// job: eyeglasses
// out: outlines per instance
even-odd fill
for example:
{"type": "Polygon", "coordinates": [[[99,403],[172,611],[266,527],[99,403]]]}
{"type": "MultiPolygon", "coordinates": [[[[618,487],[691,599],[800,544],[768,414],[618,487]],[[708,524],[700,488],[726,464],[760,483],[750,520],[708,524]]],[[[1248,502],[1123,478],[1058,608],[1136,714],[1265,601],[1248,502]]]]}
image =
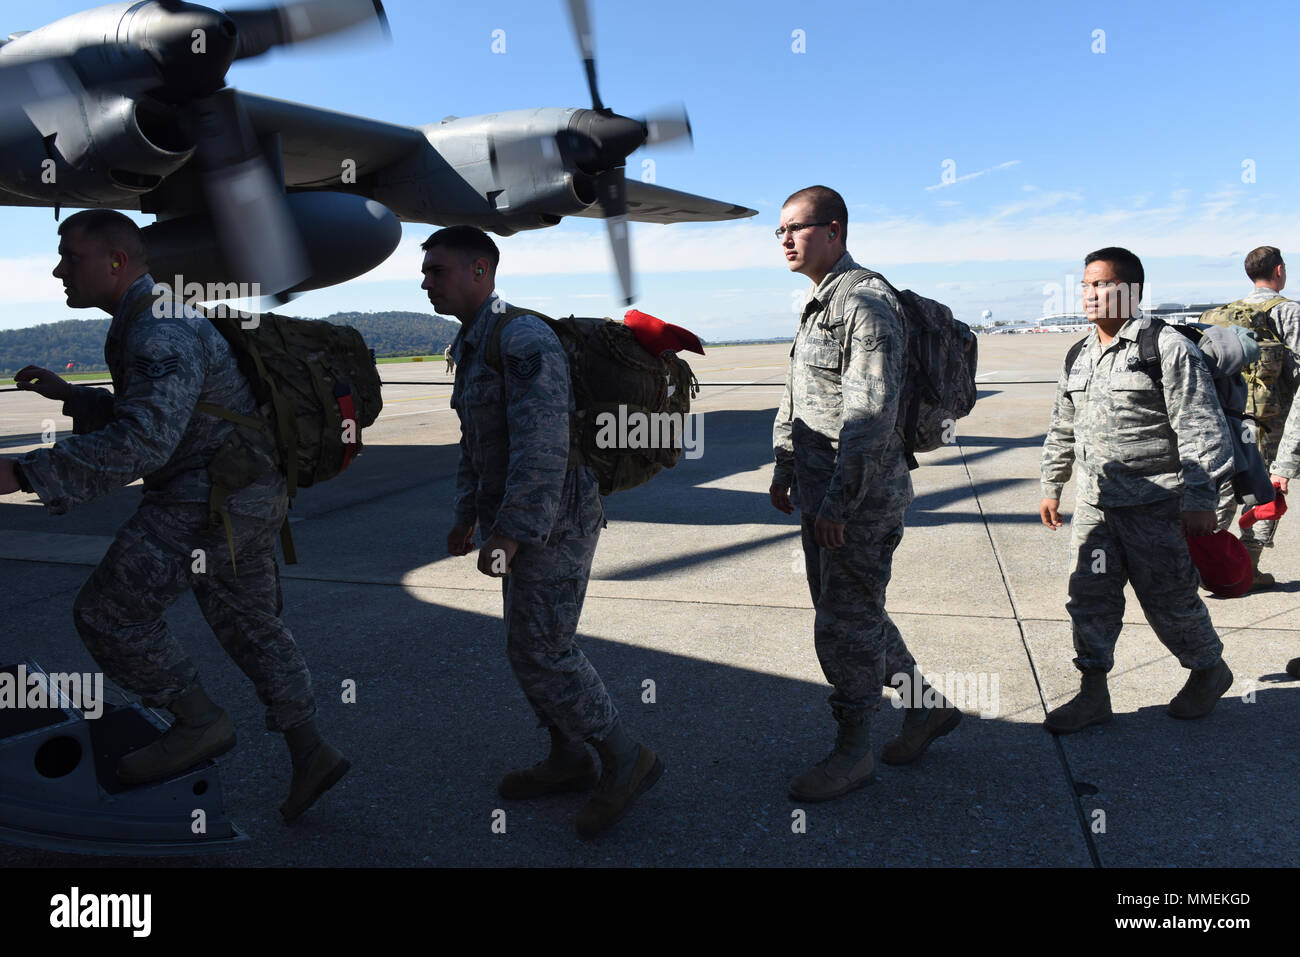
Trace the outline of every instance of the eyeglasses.
{"type": "Polygon", "coordinates": [[[826,222],[810,223],[791,223],[786,226],[778,227],[775,231],[775,236],[779,239],[783,239],[787,232],[794,234],[801,230],[808,228],[830,225],[831,220],[826,222]]]}

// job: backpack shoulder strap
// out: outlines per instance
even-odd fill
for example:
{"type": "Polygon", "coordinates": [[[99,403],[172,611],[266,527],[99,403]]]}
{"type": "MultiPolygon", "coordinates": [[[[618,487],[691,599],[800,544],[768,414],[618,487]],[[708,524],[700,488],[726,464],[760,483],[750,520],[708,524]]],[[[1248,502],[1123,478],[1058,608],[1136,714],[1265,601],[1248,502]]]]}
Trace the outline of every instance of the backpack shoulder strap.
{"type": "Polygon", "coordinates": [[[155,308],[156,304],[167,298],[160,294],[146,293],[136,299],[132,311],[123,324],[119,336],[119,340],[124,348],[131,328],[135,322],[155,308]]]}
{"type": "Polygon", "coordinates": [[[1277,295],[1254,307],[1261,323],[1278,341],[1282,338],[1270,314],[1273,309],[1281,303],[1289,301],[1285,296],[1277,295]]]}
{"type": "Polygon", "coordinates": [[[1162,370],[1160,360],[1159,338],[1161,330],[1167,325],[1159,316],[1150,316],[1147,326],[1139,331],[1137,340],[1140,364],[1145,372],[1153,379],[1159,382],[1162,378],[1162,370]]]}
{"type": "Polygon", "coordinates": [[[503,372],[501,353],[501,340],[505,326],[516,318],[523,315],[534,315],[541,319],[549,325],[553,322],[549,317],[535,310],[517,306],[510,306],[501,313],[493,313],[494,326],[489,332],[485,345],[485,361],[489,367],[498,372],[503,372]]]}
{"type": "Polygon", "coordinates": [[[870,270],[863,268],[855,268],[846,272],[841,280],[831,301],[831,312],[833,317],[842,317],[850,294],[863,280],[878,275],[870,270]]]}
{"type": "Polygon", "coordinates": [[[1064,371],[1068,374],[1072,369],[1077,358],[1087,344],[1090,337],[1087,336],[1075,342],[1067,352],[1064,365],[1064,371]]]}
{"type": "Polygon", "coordinates": [[[841,281],[832,300],[831,309],[832,316],[842,317],[850,294],[860,285],[863,280],[874,278],[880,280],[895,297],[898,301],[901,309],[905,311],[906,307],[899,291],[889,283],[885,277],[869,269],[859,267],[846,272],[846,278],[841,281]]]}

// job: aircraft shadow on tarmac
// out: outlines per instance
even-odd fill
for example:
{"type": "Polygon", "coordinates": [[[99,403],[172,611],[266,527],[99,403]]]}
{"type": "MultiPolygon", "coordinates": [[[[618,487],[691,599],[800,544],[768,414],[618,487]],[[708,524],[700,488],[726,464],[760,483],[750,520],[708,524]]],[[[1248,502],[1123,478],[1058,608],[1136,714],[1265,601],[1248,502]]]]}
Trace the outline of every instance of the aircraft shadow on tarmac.
{"type": "MultiPolygon", "coordinates": [[[[603,677],[631,732],[660,752],[668,771],[615,831],[596,845],[576,841],[571,826],[582,796],[563,795],[532,802],[503,802],[494,791],[502,772],[537,761],[546,742],[507,665],[497,594],[484,592],[481,613],[417,598],[407,590],[285,579],[286,617],[311,665],[323,729],[352,760],[354,771],[291,830],[281,825],[275,811],[288,781],[288,761],[278,736],[262,732],[262,711],[247,681],[211,638],[188,596],[167,615],[195,660],[208,690],[233,715],[241,744],[219,761],[228,815],[253,838],[248,849],[200,858],[107,858],[0,847],[0,866],[374,866],[775,865],[816,866],[1089,865],[1089,841],[1107,865],[1281,865],[1295,861],[1294,815],[1256,810],[1292,807],[1293,745],[1300,723],[1294,688],[1263,688],[1252,705],[1227,697],[1205,721],[1175,722],[1155,703],[1062,741],[1073,773],[1068,775],[1050,736],[1039,726],[1042,706],[1022,682],[1016,714],[1007,714],[1013,676],[1004,676],[1000,714],[980,719],[972,702],[961,726],[912,767],[878,766],[876,784],[837,801],[816,806],[787,799],[788,780],[826,753],[834,736],[823,684],[703,658],[749,656],[765,644],[796,641],[815,675],[811,609],[774,610],[768,620],[746,617],[700,637],[699,656],[683,650],[680,637],[691,633],[693,609],[685,605],[629,614],[610,599],[588,600],[579,641],[603,677]],[[1090,834],[1083,823],[1096,807],[1106,809],[1112,820],[1106,834],[1090,834]],[[339,689],[349,679],[356,682],[356,704],[341,704],[339,689]],[[794,809],[807,812],[807,834],[792,831],[794,809]],[[506,834],[491,831],[497,810],[506,812],[506,834]],[[654,682],[654,702],[646,701],[647,680],[654,682]],[[632,627],[636,644],[619,640],[632,627]]],[[[7,617],[28,618],[35,628],[25,650],[48,668],[93,669],[71,626],[70,593],[36,607],[0,603],[7,617]]],[[[977,666],[921,644],[916,650],[933,673],[977,666]]],[[[871,736],[876,749],[896,732],[901,713],[882,702],[871,736]]],[[[60,568],[60,577],[80,580],[85,570],[60,568]]]]}
{"type": "MultiPolygon", "coordinates": [[[[879,769],[877,784],[839,802],[810,806],[808,834],[792,833],[788,780],[827,751],[833,732],[812,648],[812,609],[779,609],[710,622],[695,656],[681,640],[701,628],[690,603],[659,603],[637,611],[630,600],[591,597],[584,612],[581,640],[634,732],[662,753],[669,772],[614,834],[598,845],[581,845],[571,835],[577,795],[509,805],[494,795],[500,773],[538,759],[545,741],[507,665],[496,589],[457,598],[478,611],[431,600],[436,591],[328,579],[339,567],[363,577],[369,562],[413,571],[438,554],[447,506],[438,501],[413,514],[403,495],[423,501],[421,486],[455,481],[456,446],[371,446],[345,478],[303,492],[299,501],[301,566],[284,581],[286,616],[311,665],[325,730],[354,761],[355,771],[292,831],[277,821],[289,770],[279,737],[262,731],[262,710],[245,678],[219,648],[188,596],[168,613],[168,621],[194,657],[210,693],[236,720],[242,744],[220,762],[229,815],[254,838],[251,849],[201,861],[209,865],[913,864],[1087,865],[1089,840],[1107,864],[1274,865],[1294,862],[1294,817],[1249,810],[1293,806],[1294,744],[1300,725],[1294,687],[1262,688],[1255,704],[1225,698],[1207,720],[1183,723],[1164,716],[1161,701],[1063,741],[1073,778],[1040,725],[1042,707],[1030,687],[1018,691],[1018,712],[982,719],[973,714],[914,767],[879,769]],[[792,640],[806,660],[808,680],[770,674],[763,656],[787,653],[792,640]],[[1090,836],[1082,822],[1095,806],[1123,812],[1107,835],[1090,836]],[[340,533],[346,519],[369,507],[361,536],[340,533]],[[492,812],[506,809],[510,839],[491,833],[492,812]],[[342,704],[339,688],[350,678],[358,687],[356,704],[342,704]],[[655,702],[643,701],[646,679],[655,682],[655,702]]],[[[687,524],[757,523],[793,532],[793,520],[772,510],[767,493],[772,410],[709,413],[704,455],[608,501],[611,520],[687,524]],[[751,490],[696,487],[759,469],[751,490]],[[725,437],[726,456],[709,457],[710,437],[725,437]]],[[[39,577],[39,588],[23,587],[0,600],[4,615],[24,628],[21,652],[53,670],[96,670],[71,625],[71,602],[89,568],[6,562],[7,572],[39,577]]],[[[107,534],[136,504],[139,489],[127,489],[54,522],[34,507],[9,506],[0,521],[39,515],[40,528],[85,533],[80,515],[107,534]]],[[[980,671],[976,650],[921,641],[913,649],[930,671],[980,671]]],[[[121,860],[3,849],[0,864],[114,864],[121,860]]],[[[923,524],[926,511],[970,497],[968,486],[919,498],[908,521],[923,524]]],[[[896,731],[899,713],[885,704],[872,735],[877,748],[896,731]]],[[[726,547],[682,560],[707,564],[730,552],[726,547]]],[[[1011,447],[1029,440],[971,439],[1011,447]]],[[[968,519],[935,513],[936,523],[968,519]]],[[[1010,674],[1001,693],[1010,702],[1010,674]]]]}
{"type": "MultiPolygon", "coordinates": [[[[1244,828],[1242,806],[1291,807],[1286,781],[1268,770],[1292,755],[1297,730],[1294,687],[1263,688],[1254,706],[1226,698],[1204,722],[1174,723],[1159,702],[1063,741],[1076,777],[1068,779],[1032,697],[1015,715],[968,720],[914,767],[879,769],[879,782],[850,798],[810,809],[809,841],[792,835],[787,780],[825,752],[832,738],[824,685],[682,654],[678,639],[699,627],[688,617],[649,618],[637,626],[636,645],[622,642],[608,599],[588,600],[581,639],[634,731],[662,753],[669,772],[613,837],[595,848],[578,844],[570,832],[577,796],[506,806],[513,840],[493,839],[494,782],[504,770],[536,761],[545,742],[508,668],[495,592],[478,613],[415,597],[431,591],[285,578],[286,620],[304,646],[321,700],[322,725],[354,759],[355,772],[292,832],[277,822],[288,771],[279,737],[261,732],[263,714],[246,680],[218,647],[187,596],[168,615],[216,699],[231,711],[240,729],[241,747],[221,761],[229,815],[253,835],[252,849],[201,861],[205,864],[372,864],[1086,864],[1088,839],[1109,864],[1276,864],[1294,861],[1294,826],[1285,815],[1252,815],[1244,828]],[[1094,806],[1123,808],[1128,824],[1088,838],[1077,817],[1094,806]],[[358,683],[358,704],[343,705],[337,690],[346,678],[358,683]],[[1171,839],[1169,822],[1182,817],[1195,832],[1171,839]],[[1273,719],[1263,740],[1257,718],[1262,704],[1273,719]],[[656,703],[642,702],[644,680],[656,682],[656,703]],[[1218,785],[1206,792],[1205,769],[1214,769],[1218,785]],[[676,651],[654,649],[658,635],[676,651]],[[1080,788],[1091,804],[1075,806],[1080,788]]],[[[304,576],[339,564],[362,575],[376,553],[413,570],[438,554],[448,503],[424,502],[418,514],[398,503],[429,484],[455,481],[456,445],[369,446],[345,477],[302,492],[296,506],[304,576]],[[377,505],[363,541],[337,533],[350,512],[377,505]]],[[[684,565],[711,563],[793,534],[798,525],[768,502],[773,409],[707,413],[703,455],[606,501],[611,521],[689,525],[773,525],[771,535],[645,566],[616,578],[646,577],[684,565]],[[752,472],[737,488],[699,488],[752,472]]],[[[9,593],[4,613],[29,628],[19,650],[55,670],[94,670],[71,624],[71,603],[88,567],[5,563],[25,575],[41,568],[39,585],[9,593]]],[[[815,677],[811,609],[788,609],[763,619],[711,624],[700,655],[730,644],[739,658],[769,642],[798,642],[815,677]]],[[[0,526],[108,536],[138,503],[139,489],[125,489],[59,519],[29,506],[0,507],[0,526]]],[[[965,478],[953,488],[919,495],[906,518],[913,525],[1037,520],[1037,516],[938,511],[973,499],[965,478]]],[[[965,461],[1041,444],[1041,437],[959,436],[965,461]]],[[[40,854],[5,848],[0,863],[123,863],[119,859],[40,854]]],[[[979,669],[921,643],[916,654],[933,671],[979,669]]],[[[877,748],[897,729],[898,712],[884,704],[872,736],[877,748]]],[[[1037,476],[976,483],[981,496],[1037,476]]]]}

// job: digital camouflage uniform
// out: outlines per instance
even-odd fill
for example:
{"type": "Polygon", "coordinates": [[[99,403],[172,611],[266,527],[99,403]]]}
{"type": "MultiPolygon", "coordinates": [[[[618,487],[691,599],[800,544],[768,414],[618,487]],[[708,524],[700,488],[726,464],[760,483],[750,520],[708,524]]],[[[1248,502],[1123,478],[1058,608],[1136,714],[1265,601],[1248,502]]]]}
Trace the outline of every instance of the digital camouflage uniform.
{"type": "MultiPolygon", "coordinates": [[[[1271,361],[1275,367],[1271,372],[1280,380],[1266,406],[1261,409],[1246,409],[1256,414],[1258,423],[1257,441],[1264,463],[1270,463],[1277,456],[1287,415],[1292,403],[1296,380],[1297,365],[1300,360],[1300,303],[1282,297],[1272,289],[1261,286],[1240,301],[1261,306],[1274,299],[1283,299],[1268,310],[1269,323],[1284,347],[1271,361]]],[[[1272,547],[1277,520],[1259,520],[1248,529],[1237,529],[1243,543],[1255,543],[1259,547],[1272,547]]],[[[1218,510],[1219,527],[1229,528],[1238,514],[1239,505],[1233,497],[1230,484],[1226,484],[1221,493],[1218,510]]]]}
{"type": "Polygon", "coordinates": [[[74,419],[74,435],[17,459],[25,477],[50,512],[57,515],[143,477],[145,489],[139,509],[120,529],[108,551],[74,601],[74,619],[81,638],[108,678],[154,707],[163,707],[195,686],[198,671],[161,616],[190,587],[218,640],[250,679],[267,710],[267,728],[283,732],[314,717],[315,707],[308,668],[290,633],[278,618],[283,604],[274,547],[287,507],[286,485],[272,452],[256,437],[232,436],[232,423],[194,408],[204,401],[242,415],[256,415],[255,399],[226,341],[209,321],[193,310],[165,300],[135,317],[140,297],[149,297],[154,281],[146,274],[130,287],[113,316],[104,349],[115,391],[77,385],[62,411],[74,419]],[[207,467],[222,446],[242,440],[257,448],[259,478],[228,497],[235,553],[234,571],[222,524],[208,532],[210,482],[207,467]],[[194,550],[204,552],[200,566],[194,550]]]}
{"type": "Polygon", "coordinates": [[[1158,383],[1139,368],[1138,332],[1151,321],[1142,314],[1126,322],[1109,345],[1102,349],[1095,328],[1070,369],[1062,371],[1042,459],[1042,496],[1058,500],[1074,464],[1079,465],[1071,546],[1074,553],[1067,607],[1072,619],[1077,668],[1110,670],[1123,618],[1125,581],[1131,581],[1144,613],[1160,641],[1189,669],[1212,668],[1221,657],[1222,645],[1197,590],[1199,580],[1181,528],[1181,511],[1214,511],[1220,483],[1231,473],[1233,456],[1226,421],[1216,399],[1210,372],[1189,341],[1174,328],[1161,329],[1159,343],[1162,378],[1158,383]]]}
{"type": "Polygon", "coordinates": [[[502,373],[486,363],[486,349],[492,329],[507,307],[503,300],[491,295],[451,345],[456,371],[452,398],[462,429],[453,523],[467,528],[477,523],[483,541],[496,532],[520,544],[502,584],[507,653],[512,668],[542,727],[558,727],[571,740],[605,739],[618,715],[601,679],[574,640],[604,514],[596,478],[588,467],[568,468],[570,415],[574,408],[567,357],[557,337],[539,317],[522,315],[505,325],[500,338],[502,373]]]}
{"type": "Polygon", "coordinates": [[[864,719],[879,705],[882,687],[897,674],[912,674],[916,663],[884,607],[894,551],[902,538],[904,513],[913,496],[901,435],[894,429],[907,360],[906,332],[900,304],[883,283],[875,278],[860,282],[847,298],[843,315],[831,315],[833,299],[848,270],[860,268],[846,251],[805,302],[773,434],[776,462],[773,484],[792,487],[791,500],[801,513],[805,567],[815,610],[815,646],[825,677],[835,689],[829,700],[837,718],[864,719]],[[837,549],[819,548],[813,535],[817,516],[846,526],[844,545],[837,549]]]}
{"type": "Polygon", "coordinates": [[[1270,473],[1294,480],[1300,473],[1300,402],[1293,402],[1278,444],[1277,454],[1270,468],[1270,473]]]}

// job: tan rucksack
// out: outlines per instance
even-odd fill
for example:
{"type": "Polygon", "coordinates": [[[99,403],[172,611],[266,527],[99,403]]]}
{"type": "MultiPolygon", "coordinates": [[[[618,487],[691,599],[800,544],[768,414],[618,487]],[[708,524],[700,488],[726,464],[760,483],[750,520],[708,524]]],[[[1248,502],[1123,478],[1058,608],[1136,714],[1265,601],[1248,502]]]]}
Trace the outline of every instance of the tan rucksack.
{"type": "Polygon", "coordinates": [[[1270,422],[1276,422],[1280,418],[1282,404],[1279,383],[1284,371],[1286,348],[1269,318],[1269,312],[1279,303],[1287,301],[1286,297],[1276,296],[1262,303],[1250,303],[1240,300],[1207,310],[1199,318],[1199,322],[1221,326],[1241,326],[1255,331],[1261,354],[1259,360],[1245,367],[1242,373],[1247,387],[1248,398],[1245,412],[1267,429],[1270,422]]]}

